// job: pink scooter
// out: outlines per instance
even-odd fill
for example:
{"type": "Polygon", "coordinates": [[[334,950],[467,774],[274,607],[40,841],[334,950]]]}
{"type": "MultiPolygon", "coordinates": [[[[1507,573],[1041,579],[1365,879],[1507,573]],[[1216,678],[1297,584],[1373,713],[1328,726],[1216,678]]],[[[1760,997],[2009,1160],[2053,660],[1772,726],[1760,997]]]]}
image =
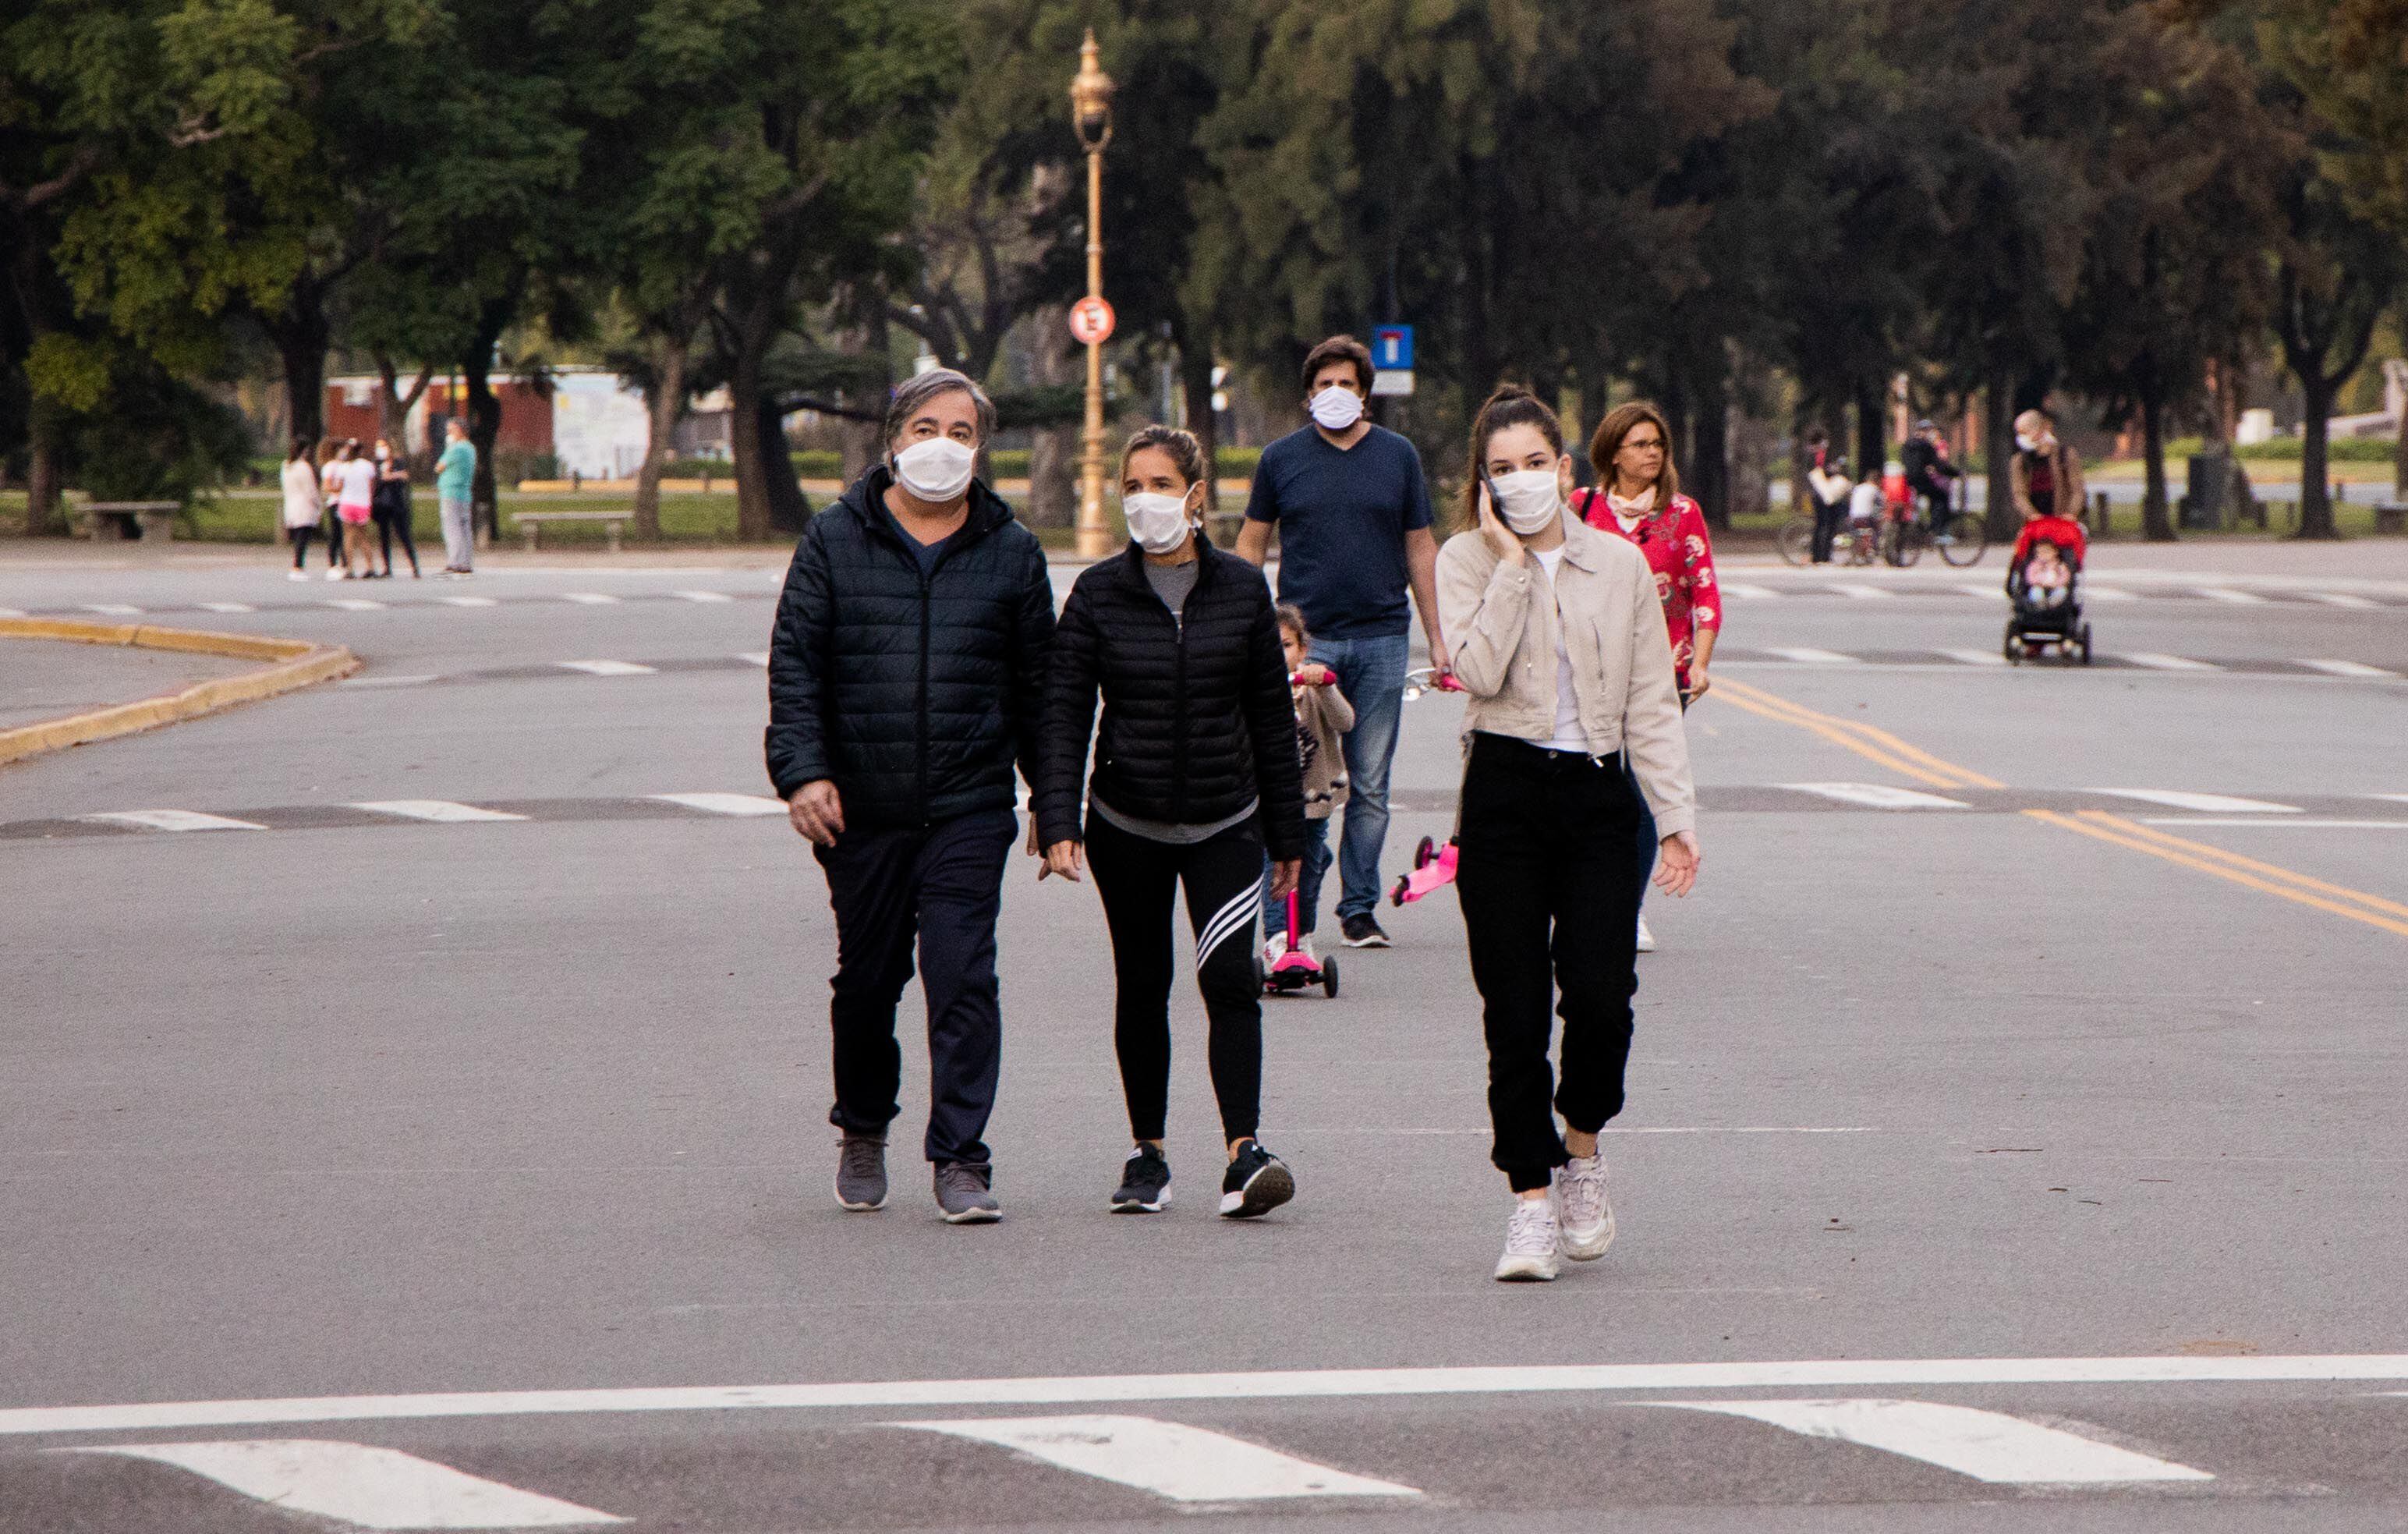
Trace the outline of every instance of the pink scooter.
{"type": "Polygon", "coordinates": [[[1338,966],[1334,957],[1317,960],[1297,949],[1300,941],[1298,895],[1293,889],[1286,896],[1288,950],[1264,972],[1263,982],[1266,994],[1283,995],[1319,985],[1326,996],[1334,999],[1339,990],[1338,966]]]}
{"type": "MultiPolygon", "coordinates": [[[[1391,893],[1391,904],[1398,907],[1419,900],[1454,882],[1456,873],[1457,845],[1452,837],[1441,848],[1426,836],[1417,845],[1412,872],[1400,876],[1391,893]]],[[[1426,667],[1409,672],[1404,695],[1409,702],[1428,691],[1463,693],[1464,687],[1449,673],[1436,673],[1426,667]]]]}

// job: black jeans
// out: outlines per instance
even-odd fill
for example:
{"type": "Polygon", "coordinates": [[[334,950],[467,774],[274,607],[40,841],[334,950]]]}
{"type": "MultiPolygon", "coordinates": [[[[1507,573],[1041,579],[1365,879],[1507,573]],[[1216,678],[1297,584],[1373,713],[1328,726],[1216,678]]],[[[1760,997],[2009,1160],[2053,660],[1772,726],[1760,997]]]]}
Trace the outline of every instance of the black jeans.
{"type": "Polygon", "coordinates": [[[840,834],[834,847],[813,847],[828,881],[838,932],[838,969],[832,981],[835,1098],[829,1121],[849,1133],[882,1135],[899,1111],[900,1056],[896,1020],[901,993],[912,976],[914,939],[926,1003],[932,1108],[924,1150],[929,1161],[988,1164],[990,1154],[982,1138],[992,1109],[998,1076],[1000,1023],[996,936],[1002,875],[1019,826],[1011,810],[966,815],[924,828],[856,826],[840,834]]]}
{"type": "Polygon", "coordinates": [[[1170,925],[1175,887],[1182,883],[1197,952],[1197,981],[1209,1018],[1208,1060],[1226,1140],[1253,1137],[1258,1128],[1262,1054],[1261,986],[1254,937],[1265,870],[1263,841],[1255,821],[1241,823],[1200,842],[1184,845],[1159,842],[1124,830],[1090,810],[1085,847],[1111,932],[1116,980],[1115,1043],[1134,1139],[1159,1140],[1165,1135],[1171,1046],[1168,1009],[1174,962],[1170,925]]]}
{"type": "Polygon", "coordinates": [[[1847,523],[1848,509],[1845,501],[1828,504],[1814,502],[1811,563],[1829,563],[1833,555],[1833,542],[1836,533],[1847,523]]]}
{"type": "Polygon", "coordinates": [[[411,511],[406,508],[375,508],[371,513],[379,531],[384,569],[391,574],[393,541],[397,532],[415,577],[421,573],[411,523],[411,511]]]}
{"type": "Polygon", "coordinates": [[[1494,1140],[1491,1157],[1517,1192],[1543,1188],[1568,1157],[1554,1114],[1574,1130],[1593,1134],[1621,1111],[1632,1029],[1638,885],[1629,875],[1641,806],[1617,754],[1596,761],[1484,733],[1473,734],[1464,780],[1456,886],[1466,925],[1473,980],[1483,998],[1494,1140]],[[1560,1083],[1550,1068],[1551,1009],[1562,1018],[1560,1083]]]}

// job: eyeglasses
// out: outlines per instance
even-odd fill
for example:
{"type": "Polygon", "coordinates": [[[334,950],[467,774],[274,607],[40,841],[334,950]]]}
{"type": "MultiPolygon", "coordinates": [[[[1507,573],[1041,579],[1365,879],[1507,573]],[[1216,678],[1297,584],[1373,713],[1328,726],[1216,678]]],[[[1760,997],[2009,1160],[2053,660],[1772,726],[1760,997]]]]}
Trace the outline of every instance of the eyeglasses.
{"type": "Polygon", "coordinates": [[[1650,450],[1661,450],[1664,444],[1660,438],[1641,439],[1626,438],[1620,447],[1624,450],[1645,451],[1650,450]]]}

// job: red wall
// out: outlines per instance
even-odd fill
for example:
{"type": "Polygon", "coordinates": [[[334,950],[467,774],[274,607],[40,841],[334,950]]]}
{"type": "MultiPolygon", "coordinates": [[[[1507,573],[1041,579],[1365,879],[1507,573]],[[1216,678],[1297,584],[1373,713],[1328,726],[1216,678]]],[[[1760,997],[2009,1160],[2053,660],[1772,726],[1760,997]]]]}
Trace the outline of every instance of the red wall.
{"type": "MultiPolygon", "coordinates": [[[[550,399],[518,379],[495,379],[492,383],[502,409],[502,421],[496,447],[498,452],[536,453],[552,450],[552,413],[550,399]]],[[[366,405],[348,405],[342,385],[328,384],[325,406],[326,432],[336,440],[355,437],[364,443],[372,442],[380,430],[380,415],[373,394],[366,405]]],[[[430,383],[425,399],[430,423],[452,413],[449,380],[430,383]]],[[[466,389],[459,390],[459,411],[466,414],[466,389]]]]}

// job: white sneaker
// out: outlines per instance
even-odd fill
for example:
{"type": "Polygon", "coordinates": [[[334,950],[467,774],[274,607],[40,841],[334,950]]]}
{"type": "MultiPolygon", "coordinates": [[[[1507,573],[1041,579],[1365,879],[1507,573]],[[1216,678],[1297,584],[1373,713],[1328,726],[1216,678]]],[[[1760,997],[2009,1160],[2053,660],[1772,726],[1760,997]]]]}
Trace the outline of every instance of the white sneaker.
{"type": "Polygon", "coordinates": [[[329,567],[323,579],[330,581],[345,580],[348,572],[340,568],[329,567]]]}
{"type": "Polygon", "coordinates": [[[288,581],[303,581],[308,579],[305,572],[297,566],[288,572],[287,577],[288,581]]]}
{"type": "Polygon", "coordinates": [[[1551,1282],[1558,1275],[1558,1225],[1552,1197],[1544,1198],[1526,1198],[1516,1196],[1509,1223],[1505,1248],[1493,1275],[1498,1282],[1551,1282]]]}
{"type": "Polygon", "coordinates": [[[1609,1200],[1605,1165],[1600,1154],[1573,1158],[1556,1171],[1554,1190],[1559,1213],[1559,1240],[1562,1255],[1573,1261],[1594,1261],[1605,1253],[1615,1234],[1615,1223],[1609,1200]]]}
{"type": "Polygon", "coordinates": [[[1288,942],[1284,933],[1275,933],[1264,943],[1263,961],[1267,969],[1275,966],[1288,953],[1288,942]]]}
{"type": "MultiPolygon", "coordinates": [[[[1295,946],[1294,951],[1301,955],[1317,968],[1319,965],[1318,957],[1312,947],[1311,937],[1308,935],[1299,939],[1295,946]]],[[[1280,940],[1284,943],[1283,935],[1280,940]]]]}
{"type": "Polygon", "coordinates": [[[1656,942],[1642,914],[1638,920],[1636,942],[1636,952],[1642,953],[1652,953],[1656,950],[1656,942]]]}

